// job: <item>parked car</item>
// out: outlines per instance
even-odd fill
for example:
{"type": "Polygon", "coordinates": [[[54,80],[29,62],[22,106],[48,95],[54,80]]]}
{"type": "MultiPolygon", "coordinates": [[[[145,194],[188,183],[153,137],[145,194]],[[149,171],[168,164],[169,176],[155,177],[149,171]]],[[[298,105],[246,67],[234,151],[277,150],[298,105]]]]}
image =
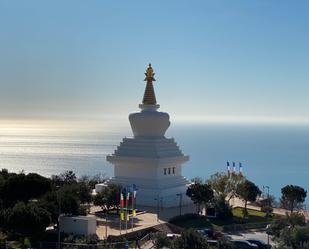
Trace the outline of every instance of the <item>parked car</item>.
{"type": "Polygon", "coordinates": [[[268,246],[265,242],[257,239],[248,239],[247,241],[258,246],[259,249],[270,249],[271,247],[271,245],[268,246]]]}
{"type": "Polygon", "coordinates": [[[206,228],[207,229],[203,229],[197,230],[197,232],[207,237],[208,238],[212,239],[214,235],[214,230],[206,228]]]}
{"type": "Polygon", "coordinates": [[[249,242],[245,240],[233,240],[232,242],[235,246],[238,249],[258,249],[258,246],[249,242]]]}
{"type": "Polygon", "coordinates": [[[167,232],[166,237],[170,239],[174,239],[178,237],[182,237],[181,236],[180,234],[172,233],[168,233],[167,232]]]}
{"type": "Polygon", "coordinates": [[[266,227],[266,234],[271,235],[273,235],[273,233],[270,225],[269,223],[266,227]]]}
{"type": "Polygon", "coordinates": [[[216,240],[207,240],[208,245],[213,246],[218,246],[218,241],[216,240]]]}

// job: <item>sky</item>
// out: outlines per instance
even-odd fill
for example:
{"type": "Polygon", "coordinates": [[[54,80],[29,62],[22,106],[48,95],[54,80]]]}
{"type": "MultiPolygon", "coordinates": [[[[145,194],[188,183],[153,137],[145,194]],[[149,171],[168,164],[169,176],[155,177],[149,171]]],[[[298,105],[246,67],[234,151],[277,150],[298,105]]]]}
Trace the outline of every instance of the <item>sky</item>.
{"type": "Polygon", "coordinates": [[[156,73],[155,91],[161,110],[186,120],[204,120],[210,118],[225,120],[260,120],[309,122],[309,1],[265,0],[200,0],[112,1],[94,0],[90,1],[68,0],[43,1],[39,0],[0,0],[0,118],[69,117],[90,118],[113,116],[123,116],[138,109],[138,104],[141,103],[145,84],[143,80],[146,67],[150,61],[156,73]]]}

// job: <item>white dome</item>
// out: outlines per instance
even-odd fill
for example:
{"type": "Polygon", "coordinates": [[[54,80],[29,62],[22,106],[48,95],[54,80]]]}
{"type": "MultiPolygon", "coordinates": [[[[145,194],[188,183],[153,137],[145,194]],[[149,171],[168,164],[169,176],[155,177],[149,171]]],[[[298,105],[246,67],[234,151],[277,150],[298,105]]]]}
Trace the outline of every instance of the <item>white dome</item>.
{"type": "Polygon", "coordinates": [[[133,113],[129,115],[129,119],[134,136],[135,137],[164,137],[166,131],[170,125],[169,117],[168,113],[163,112],[159,112],[153,109],[145,109],[140,112],[136,113],[133,113]]]}

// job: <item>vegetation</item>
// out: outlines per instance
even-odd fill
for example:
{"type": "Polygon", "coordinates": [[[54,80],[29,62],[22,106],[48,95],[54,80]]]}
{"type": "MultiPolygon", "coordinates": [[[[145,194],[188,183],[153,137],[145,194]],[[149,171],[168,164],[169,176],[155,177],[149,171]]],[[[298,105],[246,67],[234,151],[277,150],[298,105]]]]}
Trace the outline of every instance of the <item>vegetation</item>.
{"type": "Polygon", "coordinates": [[[171,248],[174,249],[207,249],[208,247],[207,241],[205,237],[201,235],[194,230],[193,229],[190,229],[183,231],[180,237],[176,238],[172,243],[171,248]]]}
{"type": "Polygon", "coordinates": [[[287,185],[281,189],[282,196],[280,202],[281,200],[281,206],[284,208],[288,209],[292,213],[294,209],[298,207],[302,204],[303,204],[307,195],[307,191],[305,191],[302,187],[294,185],[287,185]]]}
{"type": "Polygon", "coordinates": [[[228,202],[226,200],[223,196],[218,196],[214,198],[214,207],[216,211],[216,217],[219,219],[224,219],[228,220],[232,218],[233,216],[232,209],[228,202]]]}
{"type": "Polygon", "coordinates": [[[37,174],[31,173],[27,175],[23,173],[18,174],[14,173],[10,173],[4,168],[0,173],[0,202],[1,208],[5,208],[14,206],[18,201],[27,202],[31,200],[39,198],[47,192],[51,190],[51,181],[47,178],[44,177],[37,174]]]}
{"type": "MultiPolygon", "coordinates": [[[[11,173],[6,170],[0,170],[0,245],[6,239],[19,241],[17,247],[23,246],[29,247],[44,235],[46,227],[57,223],[59,214],[78,215],[85,215],[91,202],[107,211],[113,207],[118,210],[121,186],[111,185],[93,198],[91,192],[96,183],[105,181],[101,175],[93,177],[83,176],[79,178],[72,171],[68,171],[50,178],[44,177],[37,174],[11,173]]],[[[261,211],[247,209],[247,202],[255,202],[257,197],[261,192],[254,183],[238,175],[228,176],[223,173],[216,173],[205,183],[197,177],[187,190],[187,194],[198,207],[198,214],[185,214],[174,218],[169,222],[185,228],[212,228],[216,230],[222,230],[229,227],[256,223],[261,224],[267,221],[272,221],[270,228],[281,248],[290,249],[299,248],[304,249],[309,247],[309,227],[305,222],[304,215],[292,212],[302,205],[305,200],[307,192],[299,186],[289,185],[282,189],[281,204],[290,210],[291,214],[283,217],[269,216],[272,210],[273,199],[269,199],[260,201],[261,211]],[[231,208],[228,201],[233,195],[243,199],[245,203],[245,208],[231,208]],[[216,218],[210,218],[200,215],[201,207],[214,207],[216,211],[216,218]]],[[[181,237],[171,240],[163,236],[158,235],[155,242],[157,248],[167,247],[172,248],[211,248],[203,236],[190,229],[184,231],[181,237]]],[[[97,243],[97,237],[84,238],[73,236],[66,238],[66,242],[97,243]]],[[[220,248],[233,248],[229,241],[219,240],[220,248]]]]}
{"type": "Polygon", "coordinates": [[[296,213],[292,213],[292,214],[280,217],[272,222],[270,227],[270,231],[273,235],[278,244],[277,247],[279,249],[285,248],[286,249],[303,249],[308,248],[309,242],[309,224],[305,222],[305,217],[301,214],[296,213]]]}
{"type": "Polygon", "coordinates": [[[110,184],[108,188],[104,188],[102,192],[97,194],[94,198],[93,201],[94,205],[101,206],[103,210],[109,211],[108,210],[111,208],[118,208],[120,201],[120,195],[121,187],[120,185],[110,184]]]}
{"type": "Polygon", "coordinates": [[[156,249],[166,248],[170,248],[172,243],[172,241],[165,235],[167,234],[161,233],[157,233],[154,241],[154,245],[156,249]]]}
{"type": "Polygon", "coordinates": [[[96,176],[93,178],[84,176],[78,179],[73,171],[67,171],[62,174],[48,178],[33,173],[27,174],[23,172],[19,173],[11,173],[5,169],[0,170],[0,230],[5,235],[5,239],[18,239],[22,245],[28,244],[39,239],[44,235],[46,227],[57,222],[59,214],[64,214],[83,215],[87,213],[85,206],[92,201],[91,191],[94,184],[102,178],[96,176]]]}
{"type": "Polygon", "coordinates": [[[201,207],[202,205],[206,206],[213,201],[214,195],[214,193],[209,184],[204,184],[200,182],[195,182],[189,186],[186,193],[191,199],[198,207],[198,213],[200,213],[201,207]]]}
{"type": "MultiPolygon", "coordinates": [[[[208,218],[204,216],[196,214],[186,214],[181,216],[177,216],[171,219],[169,222],[178,226],[185,228],[192,228],[196,229],[211,228],[216,230],[223,231],[224,229],[234,225],[239,225],[254,224],[258,225],[259,223],[264,225],[264,223],[269,221],[269,218],[267,218],[267,214],[264,212],[248,209],[248,214],[247,219],[243,220],[243,208],[233,208],[232,211],[232,217],[228,218],[218,218],[220,217],[212,218],[208,218]]],[[[278,218],[275,216],[270,220],[278,218]]]]}
{"type": "Polygon", "coordinates": [[[252,182],[248,180],[246,180],[242,182],[237,186],[236,192],[238,196],[239,197],[244,200],[245,203],[243,216],[246,217],[247,217],[248,212],[247,211],[247,205],[248,201],[252,202],[256,201],[257,196],[261,194],[261,192],[257,186],[252,182]]]}
{"type": "Polygon", "coordinates": [[[240,175],[235,175],[233,174],[230,176],[223,172],[218,172],[212,175],[211,175],[207,182],[210,185],[214,192],[216,196],[220,196],[224,198],[228,198],[228,200],[236,196],[236,192],[238,185],[244,181],[245,181],[245,177],[244,177],[240,175]]]}

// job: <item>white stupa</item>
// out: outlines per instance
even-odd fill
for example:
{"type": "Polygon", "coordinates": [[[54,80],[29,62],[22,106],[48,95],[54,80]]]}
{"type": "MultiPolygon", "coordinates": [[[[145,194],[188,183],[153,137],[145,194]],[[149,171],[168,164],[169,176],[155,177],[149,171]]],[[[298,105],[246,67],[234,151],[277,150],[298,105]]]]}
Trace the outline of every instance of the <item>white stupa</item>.
{"type": "MultiPolygon", "coordinates": [[[[182,204],[191,203],[189,199],[186,195],[186,190],[190,182],[182,176],[182,164],[189,160],[189,157],[181,151],[173,138],[166,138],[165,133],[170,125],[169,117],[168,113],[157,111],[159,107],[157,103],[153,86],[154,78],[154,73],[150,63],[145,74],[146,86],[143,101],[139,106],[140,112],[130,114],[129,119],[134,136],[131,138],[124,138],[113,154],[107,156],[107,161],[114,165],[114,176],[107,181],[107,184],[119,184],[123,186],[132,186],[133,183],[138,187],[137,200],[137,206],[157,206],[159,200],[162,207],[169,207],[178,206],[181,198],[182,204]]],[[[101,187],[97,185],[97,190],[101,187]]]]}

